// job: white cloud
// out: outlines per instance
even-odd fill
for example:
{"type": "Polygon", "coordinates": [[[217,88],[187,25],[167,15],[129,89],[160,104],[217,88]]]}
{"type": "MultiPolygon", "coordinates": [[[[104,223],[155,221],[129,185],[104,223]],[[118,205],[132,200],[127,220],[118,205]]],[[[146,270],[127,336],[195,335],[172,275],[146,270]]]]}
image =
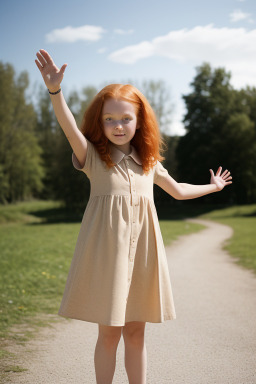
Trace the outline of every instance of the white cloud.
{"type": "Polygon", "coordinates": [[[154,48],[152,43],[150,42],[145,41],[133,46],[128,46],[124,48],[114,52],[109,55],[109,58],[111,61],[124,63],[127,64],[132,64],[139,60],[140,59],[148,57],[153,55],[154,53],[154,48]]]}
{"type": "Polygon", "coordinates": [[[241,20],[245,20],[247,19],[251,20],[250,17],[251,15],[249,13],[245,13],[238,9],[236,10],[235,10],[229,15],[231,23],[232,22],[236,22],[241,20]]]}
{"type": "Polygon", "coordinates": [[[122,35],[130,34],[134,33],[134,30],[133,29],[127,30],[120,29],[116,29],[115,28],[114,33],[122,35]]]}
{"type": "Polygon", "coordinates": [[[153,56],[167,57],[172,60],[181,63],[189,63],[194,66],[199,65],[206,61],[211,63],[211,65],[224,67],[232,72],[233,77],[233,82],[237,86],[243,86],[245,80],[248,84],[252,82],[256,83],[256,43],[256,29],[248,31],[243,28],[217,28],[212,25],[198,26],[191,29],[184,29],[173,31],[163,36],[157,37],[151,41],[145,41],[135,45],[125,47],[110,54],[109,59],[116,62],[127,64],[132,64],[141,59],[153,56]]]}
{"type": "Polygon", "coordinates": [[[105,33],[106,32],[102,27],[89,25],[83,25],[85,26],[78,27],[74,27],[68,26],[64,28],[60,29],[56,29],[52,31],[46,35],[46,40],[48,43],[61,42],[67,42],[72,43],[80,40],[85,41],[97,41],[101,39],[104,32],[105,33]]]}
{"type": "Polygon", "coordinates": [[[98,52],[100,54],[102,54],[106,52],[107,50],[107,48],[105,47],[98,49],[97,53],[98,52]]]}

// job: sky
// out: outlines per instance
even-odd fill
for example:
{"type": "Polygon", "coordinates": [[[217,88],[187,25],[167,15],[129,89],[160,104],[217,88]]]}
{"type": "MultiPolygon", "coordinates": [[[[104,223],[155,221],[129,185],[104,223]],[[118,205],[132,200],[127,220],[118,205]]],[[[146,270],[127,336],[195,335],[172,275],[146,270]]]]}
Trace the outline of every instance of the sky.
{"type": "Polygon", "coordinates": [[[170,101],[173,106],[172,120],[167,133],[182,136],[185,132],[182,122],[185,111],[185,107],[182,97],[191,91],[190,85],[196,73],[196,67],[207,61],[214,68],[221,67],[232,73],[231,84],[238,89],[247,85],[256,87],[256,0],[250,0],[189,0],[128,0],[74,0],[70,1],[46,0],[40,2],[35,0],[0,0],[0,62],[12,64],[17,74],[24,70],[29,73],[31,98],[39,85],[44,83],[35,62],[37,51],[42,48],[48,51],[58,67],[68,63],[62,86],[64,95],[74,90],[79,92],[84,86],[93,85],[99,90],[108,83],[126,83],[130,80],[140,84],[145,80],[163,80],[170,94],[170,101]]]}

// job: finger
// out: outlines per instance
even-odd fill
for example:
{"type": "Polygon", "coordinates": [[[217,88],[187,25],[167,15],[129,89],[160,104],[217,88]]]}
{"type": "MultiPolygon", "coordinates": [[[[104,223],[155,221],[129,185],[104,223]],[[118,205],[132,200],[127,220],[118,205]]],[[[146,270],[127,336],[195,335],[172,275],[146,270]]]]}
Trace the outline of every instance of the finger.
{"type": "Polygon", "coordinates": [[[219,176],[221,172],[222,168],[221,166],[220,166],[217,171],[216,176],[219,176]]]}
{"type": "Polygon", "coordinates": [[[224,180],[228,178],[230,175],[230,173],[226,174],[223,176],[222,174],[222,177],[224,180]]]}
{"type": "Polygon", "coordinates": [[[40,71],[41,73],[43,68],[42,66],[37,59],[36,61],[35,59],[35,62],[37,66],[40,71]]]}
{"type": "Polygon", "coordinates": [[[226,185],[232,184],[232,181],[228,182],[226,182],[226,185]]]}
{"type": "Polygon", "coordinates": [[[53,64],[53,60],[47,51],[46,51],[42,49],[40,49],[40,52],[43,57],[47,63],[53,64]]]}
{"type": "Polygon", "coordinates": [[[61,67],[60,72],[63,76],[65,71],[65,70],[67,66],[67,64],[65,64],[61,67]]]}
{"type": "Polygon", "coordinates": [[[228,175],[226,174],[230,174],[230,171],[229,173],[227,169],[223,172],[222,177],[228,175]]]}
{"type": "Polygon", "coordinates": [[[37,52],[36,55],[38,59],[38,60],[42,67],[46,64],[47,64],[43,57],[40,53],[37,52]]]}

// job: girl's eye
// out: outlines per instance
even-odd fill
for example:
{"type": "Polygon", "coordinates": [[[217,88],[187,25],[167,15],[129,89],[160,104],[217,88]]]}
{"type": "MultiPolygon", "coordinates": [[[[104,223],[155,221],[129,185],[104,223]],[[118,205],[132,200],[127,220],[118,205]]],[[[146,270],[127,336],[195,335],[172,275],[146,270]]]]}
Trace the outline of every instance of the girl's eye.
{"type": "Polygon", "coordinates": [[[113,120],[109,117],[105,119],[107,120],[105,121],[109,121],[113,120]]]}
{"type": "Polygon", "coordinates": [[[124,118],[125,121],[130,121],[132,119],[129,117],[124,118]]]}

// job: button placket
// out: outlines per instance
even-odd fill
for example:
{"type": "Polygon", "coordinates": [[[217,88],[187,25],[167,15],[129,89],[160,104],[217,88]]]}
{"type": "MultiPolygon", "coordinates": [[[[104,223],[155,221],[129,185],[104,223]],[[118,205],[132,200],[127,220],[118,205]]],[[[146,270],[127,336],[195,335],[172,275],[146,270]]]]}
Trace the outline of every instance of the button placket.
{"type": "Polygon", "coordinates": [[[125,300],[128,300],[128,296],[129,294],[132,277],[133,270],[134,266],[134,261],[136,250],[136,239],[137,229],[136,227],[137,217],[138,195],[137,197],[136,190],[135,179],[134,174],[131,168],[129,168],[129,164],[130,164],[128,159],[125,159],[125,162],[130,182],[131,204],[130,209],[131,207],[131,220],[130,245],[128,263],[128,280],[127,299],[125,300]]]}

